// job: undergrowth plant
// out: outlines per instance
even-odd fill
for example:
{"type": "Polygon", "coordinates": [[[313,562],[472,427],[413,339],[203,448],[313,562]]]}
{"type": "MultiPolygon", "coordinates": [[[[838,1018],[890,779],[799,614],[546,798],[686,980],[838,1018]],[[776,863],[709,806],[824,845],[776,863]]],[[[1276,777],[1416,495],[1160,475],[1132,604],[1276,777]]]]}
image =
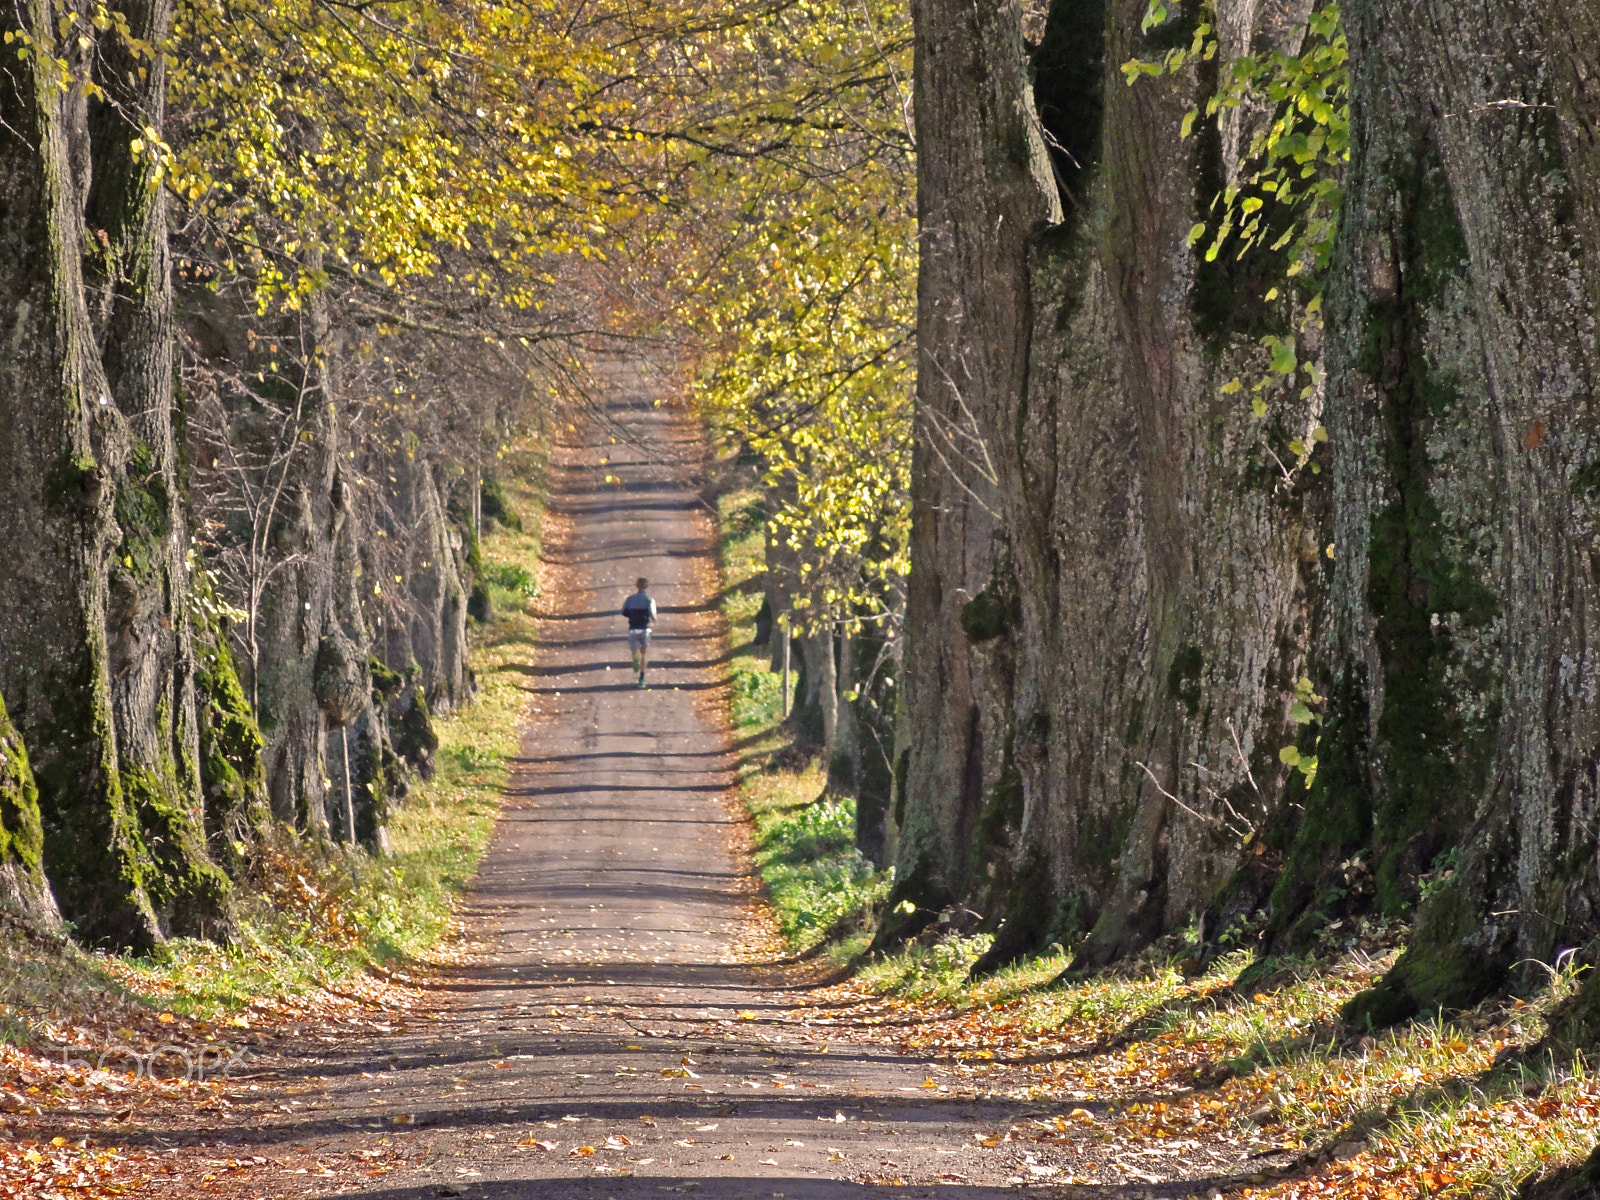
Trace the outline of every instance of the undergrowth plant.
{"type": "MultiPolygon", "coordinates": [[[[1211,201],[1207,218],[1193,224],[1187,240],[1192,247],[1208,241],[1203,257],[1210,263],[1230,248],[1237,259],[1282,255],[1262,298],[1291,303],[1295,330],[1287,336],[1268,332],[1259,339],[1269,356],[1266,371],[1248,383],[1254,416],[1266,419],[1271,395],[1300,381],[1300,398],[1309,400],[1322,385],[1318,353],[1304,353],[1303,347],[1321,345],[1323,288],[1344,200],[1350,131],[1348,47],[1338,3],[1325,3],[1315,8],[1282,46],[1254,47],[1217,65],[1215,90],[1192,106],[1182,119],[1181,136],[1193,137],[1198,121],[1214,121],[1220,133],[1228,119],[1245,121],[1252,131],[1233,183],[1226,184],[1211,201]]],[[[1130,85],[1144,77],[1178,73],[1218,58],[1222,48],[1213,0],[1197,0],[1192,37],[1157,59],[1130,58],[1121,68],[1130,85]]],[[[1160,31],[1178,18],[1179,0],[1151,0],[1141,27],[1145,32],[1160,31]]],[[[1307,438],[1292,438],[1286,446],[1298,469],[1308,464],[1315,444],[1328,436],[1320,423],[1307,438]]],[[[1235,376],[1220,388],[1228,396],[1245,390],[1247,381],[1235,376]]]]}
{"type": "Polygon", "coordinates": [[[878,870],[855,848],[855,799],[830,792],[819,756],[799,743],[799,733],[782,718],[780,674],[771,669],[770,645],[755,645],[756,618],[763,602],[759,576],[764,569],[765,535],[760,494],[753,489],[732,488],[719,497],[719,553],[724,580],[723,611],[729,627],[729,718],[741,747],[740,796],[752,820],[752,850],[781,932],[792,951],[808,951],[826,944],[839,959],[848,959],[863,948],[874,918],[889,889],[892,873],[878,870]]]}

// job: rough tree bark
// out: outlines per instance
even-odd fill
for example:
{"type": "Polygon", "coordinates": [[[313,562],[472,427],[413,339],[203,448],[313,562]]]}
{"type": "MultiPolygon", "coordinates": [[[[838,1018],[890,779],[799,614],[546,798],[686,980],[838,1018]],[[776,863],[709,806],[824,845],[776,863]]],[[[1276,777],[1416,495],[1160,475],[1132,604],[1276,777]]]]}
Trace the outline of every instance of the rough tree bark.
{"type": "Polygon", "coordinates": [[[437,465],[421,455],[397,458],[392,471],[402,479],[395,505],[396,520],[388,535],[402,540],[408,562],[405,583],[407,615],[390,636],[390,664],[405,669],[415,668],[432,711],[442,714],[471,697],[471,683],[466,660],[466,593],[463,583],[463,542],[460,530],[449,519],[436,477],[437,465]]]}
{"type": "Polygon", "coordinates": [[[1412,866],[1463,832],[1458,862],[1423,905],[1409,949],[1379,988],[1356,999],[1349,1016],[1384,1024],[1418,1010],[1467,1005],[1504,981],[1517,960],[1545,960],[1600,935],[1600,661],[1590,638],[1600,614],[1600,426],[1596,422],[1595,314],[1600,292],[1600,17],[1590,5],[1365,0],[1346,9],[1352,56],[1352,172],[1330,314],[1329,426],[1336,452],[1338,568],[1333,599],[1335,695],[1342,698],[1340,750],[1354,763],[1318,797],[1332,840],[1367,821],[1382,827],[1377,875],[1381,895],[1388,859],[1412,866]]]}
{"type": "MultiPolygon", "coordinates": [[[[1117,65],[1190,38],[1194,12],[1143,34],[1144,0],[1058,1],[1032,65],[1069,218],[1031,242],[1023,119],[993,122],[994,98],[1024,94],[1021,61],[998,16],[925,3],[916,10],[925,253],[921,321],[924,413],[971,416],[993,458],[997,487],[978,505],[920,454],[910,639],[902,895],[943,904],[974,892],[964,866],[992,816],[1020,836],[1010,912],[983,969],[1062,934],[1088,933],[1076,961],[1089,966],[1126,954],[1206,909],[1213,924],[1266,915],[1272,945],[1297,945],[1346,905],[1407,913],[1429,889],[1410,949],[1382,986],[1352,1005],[1350,1016],[1383,1023],[1425,1007],[1470,1004],[1525,959],[1546,959],[1600,935],[1600,677],[1588,638],[1596,613],[1600,440],[1594,418],[1595,311],[1600,291],[1600,15],[1554,2],[1365,0],[1348,6],[1354,135],[1349,192],[1328,294],[1327,399],[1280,402],[1260,426],[1218,384],[1260,371],[1258,337],[1286,329],[1288,313],[1260,302],[1270,261],[1204,265],[1184,243],[1188,228],[1237,166],[1242,127],[1179,140],[1180,115],[1215,83],[1202,72],[1121,85],[1117,65]],[[1297,737],[1286,708],[1311,651],[1327,698],[1316,787],[1306,796],[1275,752],[1297,737]],[[1267,450],[1326,418],[1332,472],[1287,479],[1267,450]],[[956,589],[965,587],[968,647],[955,637],[956,589]],[[989,728],[1008,736],[998,775],[990,766],[989,728]]],[[[1218,0],[1223,58],[1286,35],[1306,13],[1218,0]]]]}
{"type": "Polygon", "coordinates": [[[1028,86],[1018,4],[968,5],[949,0],[920,0],[915,5],[915,118],[919,130],[918,205],[920,232],[917,407],[918,427],[913,460],[912,577],[906,616],[905,690],[908,742],[895,756],[903,765],[894,814],[898,879],[876,942],[881,946],[917,932],[966,895],[975,857],[970,849],[983,799],[1000,774],[1007,715],[983,704],[982,664],[963,627],[963,611],[1004,576],[1004,557],[996,553],[1000,506],[984,437],[1000,410],[1014,406],[1024,387],[1028,339],[1033,328],[1026,261],[1037,226],[1059,219],[1059,207],[1028,86]]]}
{"type": "MultiPolygon", "coordinates": [[[[0,686],[33,760],[44,832],[44,862],[64,913],[90,941],[140,948],[170,932],[205,933],[222,923],[230,885],[207,851],[200,721],[212,705],[195,694],[196,653],[185,525],[172,424],[171,314],[164,202],[152,157],[137,147],[146,127],[163,125],[164,64],[136,59],[114,34],[93,31],[88,8],[46,0],[6,8],[0,26],[27,39],[8,47],[0,75],[0,191],[8,200],[0,243],[0,295],[6,296],[0,386],[0,554],[0,686]],[[91,73],[107,99],[90,99],[84,87],[91,73]]],[[[148,0],[124,8],[135,37],[160,45],[170,20],[170,4],[148,0]]]]}
{"type": "MultiPolygon", "coordinates": [[[[1032,61],[1038,106],[1052,145],[1054,180],[1041,192],[1025,63],[1011,11],[981,19],[960,8],[919,7],[919,46],[943,52],[919,68],[919,185],[924,192],[920,404],[936,432],[971,420],[995,483],[976,497],[959,488],[933,455],[927,420],[919,452],[913,582],[908,614],[908,764],[900,890],[922,903],[972,902],[999,931],[981,972],[1050,941],[1087,937],[1077,961],[1093,965],[1136,949],[1206,908],[1239,864],[1244,833],[1281,793],[1285,772],[1275,751],[1293,738],[1287,708],[1310,641],[1308,594],[1320,548],[1300,482],[1287,480],[1268,450],[1317,424],[1315,401],[1282,406],[1268,430],[1218,388],[1228,377],[1260,368],[1257,338],[1284,318],[1250,302],[1255,282],[1229,264],[1203,269],[1185,237],[1231,165],[1219,135],[1180,140],[1182,112],[1215,81],[1193,75],[1123,85],[1118,64],[1190,36],[1190,26],[1142,35],[1143,0],[1087,4],[1058,0],[1032,61]],[[973,870],[1001,848],[991,881],[973,870]],[[993,19],[997,27],[971,30],[961,23],[993,19]]],[[[1264,31],[1254,4],[1221,2],[1218,22],[1241,49],[1264,31]]]]}

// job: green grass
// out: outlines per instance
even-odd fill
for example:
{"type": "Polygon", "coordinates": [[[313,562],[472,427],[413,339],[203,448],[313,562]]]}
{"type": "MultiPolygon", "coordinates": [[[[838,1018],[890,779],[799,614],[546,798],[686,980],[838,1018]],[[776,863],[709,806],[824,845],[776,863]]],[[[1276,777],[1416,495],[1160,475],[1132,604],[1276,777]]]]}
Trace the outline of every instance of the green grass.
{"type": "MultiPolygon", "coordinates": [[[[1360,1039],[1337,1023],[1340,1006],[1380,976],[1399,952],[1405,927],[1362,919],[1304,959],[1279,961],[1266,982],[1234,987],[1255,957],[1246,950],[1216,959],[1200,976],[1189,975],[1194,939],[1166,938],[1133,962],[1062,984],[1069,957],[1060,946],[974,982],[967,973],[992,942],[988,935],[925,938],[892,955],[860,958],[891,875],[874,872],[853,849],[854,802],[828,793],[820,764],[780,720],[779,685],[766,649],[749,646],[762,594],[751,584],[763,568],[759,494],[743,488],[720,497],[724,608],[731,634],[730,710],[741,753],[741,796],[753,822],[755,858],[783,935],[796,951],[819,946],[855,969],[840,998],[862,1001],[874,1021],[888,1008],[913,1021],[906,1049],[945,1060],[979,1086],[1004,1057],[1025,1057],[1021,1089],[1014,1073],[995,1083],[1016,1096],[1068,1107],[1089,1095],[1113,1103],[1097,1134],[1126,1146],[1164,1146],[1176,1137],[1221,1138],[1256,1152],[1339,1146],[1347,1162],[1322,1166],[1313,1178],[1317,1195],[1513,1197],[1527,1178],[1584,1159],[1600,1133],[1600,1087],[1582,1056],[1533,1056],[1551,1011],[1576,987],[1572,974],[1552,970],[1549,989],[1520,1000],[1499,999],[1450,1021],[1433,1018],[1360,1039]]],[[[1256,1191],[1261,1199],[1300,1197],[1303,1179],[1256,1191]]]]}
{"type": "MultiPolygon", "coordinates": [[[[1524,999],[1499,998],[1449,1020],[1437,1016],[1360,1039],[1337,1023],[1340,1006],[1382,974],[1398,954],[1400,928],[1365,921],[1355,945],[1322,947],[1318,957],[1286,962],[1268,983],[1234,987],[1254,956],[1246,950],[1217,959],[1202,976],[1186,976],[1162,946],[1137,961],[1064,984],[1057,981],[1068,960],[1058,949],[974,982],[966,973],[988,944],[987,937],[951,937],[864,964],[849,985],[856,994],[891,1003],[925,1024],[908,1036],[908,1049],[957,1061],[969,1080],[982,1081],[996,1056],[1029,1055],[1032,1083],[1019,1093],[1042,1103],[1088,1096],[1113,1102],[1115,1117],[1100,1126],[1103,1135],[1133,1145],[1181,1136],[1228,1138],[1255,1151],[1364,1147],[1357,1165],[1330,1167],[1330,1183],[1341,1187],[1346,1177],[1376,1180],[1373,1192],[1316,1190],[1316,1195],[1419,1195],[1458,1196],[1513,1198],[1528,1178],[1586,1158],[1600,1132],[1600,1087],[1582,1055],[1534,1055],[1551,1014],[1577,987],[1571,972],[1552,972],[1548,987],[1524,999]]],[[[1306,1195],[1288,1183],[1255,1193],[1262,1198],[1306,1195]]]]}
{"type": "Polygon", "coordinates": [[[771,671],[771,647],[754,645],[756,617],[764,600],[759,578],[765,572],[762,503],[760,494],[751,488],[724,493],[718,500],[719,555],[724,583],[721,606],[729,629],[732,654],[728,666],[731,723],[737,735],[757,737],[768,743],[765,750],[771,752],[773,735],[781,720],[781,672],[771,671]]]}
{"type": "Polygon", "coordinates": [[[850,796],[829,794],[817,752],[798,744],[795,730],[782,720],[782,674],[771,669],[770,647],[754,647],[755,621],[763,599],[759,576],[765,569],[761,497],[756,490],[748,488],[728,491],[719,497],[719,548],[724,584],[722,607],[729,630],[731,655],[728,667],[730,719],[739,745],[741,798],[752,819],[755,863],[768,892],[780,930],[792,950],[805,951],[831,940],[830,953],[845,959],[857,953],[892,880],[889,872],[879,872],[854,848],[855,800],[850,796]]]}
{"type": "Polygon", "coordinates": [[[469,628],[471,659],[481,689],[475,700],[435,723],[440,743],[433,780],[413,780],[409,794],[390,815],[390,856],[320,843],[280,828],[256,852],[257,889],[239,889],[236,938],[227,945],[176,939],[144,958],[114,957],[64,946],[45,951],[17,932],[0,932],[0,1039],[18,1043],[36,1039],[42,1014],[90,1013],[110,995],[209,1019],[253,1005],[285,1000],[356,977],[371,968],[425,960],[449,930],[456,900],[472,879],[490,836],[519,742],[526,697],[520,666],[528,660],[534,640],[534,620],[528,611],[539,564],[542,460],[532,448],[523,448],[503,483],[523,519],[521,532],[503,527],[485,538],[480,548],[494,593],[495,619],[469,628]]]}

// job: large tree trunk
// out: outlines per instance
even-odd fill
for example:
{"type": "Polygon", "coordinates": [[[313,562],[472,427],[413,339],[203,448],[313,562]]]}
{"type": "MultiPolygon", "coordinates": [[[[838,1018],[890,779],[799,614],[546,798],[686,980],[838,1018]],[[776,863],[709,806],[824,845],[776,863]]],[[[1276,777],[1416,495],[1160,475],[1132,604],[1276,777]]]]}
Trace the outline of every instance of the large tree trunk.
{"type": "MultiPolygon", "coordinates": [[[[49,0],[35,0],[0,17],[0,27],[31,38],[27,58],[8,48],[0,86],[0,191],[8,200],[0,251],[0,295],[6,296],[5,354],[0,367],[0,535],[0,686],[33,759],[45,836],[45,863],[64,913],[89,940],[143,947],[170,931],[201,934],[222,919],[229,883],[207,854],[188,548],[172,427],[171,315],[164,202],[153,157],[136,143],[162,124],[163,60],[135,62],[113,34],[94,34],[86,12],[49,0]],[[107,99],[89,100],[84,79],[91,70],[107,99]],[[58,87],[63,60],[73,80],[58,87]]],[[[170,5],[150,0],[125,8],[134,35],[159,46],[170,22],[170,5]]]]}
{"type": "Polygon", "coordinates": [[[1467,825],[1458,866],[1423,906],[1410,948],[1380,987],[1358,999],[1350,1015],[1383,1023],[1427,1007],[1467,1005],[1504,980],[1512,964],[1590,942],[1600,931],[1596,814],[1600,809],[1600,663],[1589,637],[1599,617],[1600,445],[1595,418],[1595,315],[1600,296],[1600,16],[1590,4],[1368,0],[1347,8],[1356,137],[1330,326],[1329,426],[1336,450],[1338,568],[1333,606],[1338,693],[1347,697],[1348,752],[1363,765],[1318,799],[1347,828],[1368,820],[1381,828],[1380,891],[1391,860],[1412,867],[1467,825]]]}
{"type": "MultiPolygon", "coordinates": [[[[1042,190],[1015,11],[981,19],[966,9],[918,8],[919,46],[941,51],[919,67],[919,182],[923,191],[922,404],[907,655],[909,768],[905,783],[900,891],[924,905],[975,902],[1000,928],[982,971],[1053,940],[1087,939],[1078,962],[1099,963],[1136,949],[1206,908],[1241,862],[1246,836],[1269,815],[1286,781],[1276,750],[1294,738],[1287,710],[1311,640],[1308,584],[1317,584],[1319,542],[1301,478],[1287,479],[1271,455],[1272,440],[1307,436],[1318,421],[1316,399],[1281,405],[1266,431],[1222,382],[1261,367],[1257,338],[1283,315],[1262,311],[1257,282],[1227,263],[1204,268],[1185,237],[1232,163],[1222,136],[1180,140],[1181,114],[1215,81],[1193,74],[1122,84],[1119,63],[1161,53],[1160,38],[1188,40],[1190,28],[1142,35],[1143,0],[1088,4],[1058,0],[1033,60],[1039,107],[1055,148],[1055,186],[1042,190]],[[965,474],[962,488],[937,454],[963,420],[980,434],[994,486],[965,474]],[[990,891],[972,870],[1001,849],[990,891]]],[[[1261,29],[1252,4],[1221,2],[1218,15],[1238,54],[1261,29]]]]}
{"type": "Polygon", "coordinates": [[[963,626],[963,611],[993,592],[997,567],[996,538],[1000,510],[988,441],[997,412],[1014,407],[1023,391],[1032,321],[1026,261],[1037,227],[1060,217],[1027,82],[1019,6],[1014,1],[986,7],[947,0],[920,0],[914,5],[916,122],[919,130],[918,203],[921,245],[919,288],[918,432],[913,454],[912,581],[906,613],[905,694],[909,743],[895,755],[906,763],[896,810],[898,880],[877,938],[880,946],[915,932],[965,896],[975,856],[970,845],[984,799],[996,783],[1007,714],[982,711],[981,663],[963,626]],[[904,900],[916,908],[907,916],[898,911],[904,900]]]}
{"type": "MultiPolygon", "coordinates": [[[[972,420],[993,458],[996,488],[960,491],[920,447],[910,630],[902,894],[929,907],[975,893],[968,871],[988,815],[1019,790],[1022,808],[1010,912],[984,968],[1059,936],[1088,933],[1077,962],[1090,966],[1130,952],[1206,908],[1216,923],[1265,911],[1274,945],[1296,944],[1344,905],[1408,912],[1437,873],[1408,954],[1351,1015],[1385,1022],[1425,1006],[1468,1004],[1524,959],[1543,959],[1600,935],[1600,687],[1586,632],[1595,620],[1600,453],[1593,417],[1595,304],[1600,303],[1600,95],[1595,89],[1600,17],[1582,5],[1368,1],[1349,7],[1354,137],[1348,200],[1328,297],[1327,397],[1280,401],[1260,425],[1218,385],[1264,372],[1257,341],[1292,316],[1260,299],[1281,262],[1201,263],[1186,231],[1236,169],[1250,113],[1181,142],[1181,114],[1215,85],[1203,69],[1121,85],[1116,66],[1190,39],[1193,13],[1143,34],[1144,0],[1059,1],[1033,64],[1070,218],[1034,243],[1027,276],[1026,121],[987,121],[996,95],[1022,95],[1022,67],[1009,35],[968,10],[917,8],[925,252],[921,316],[923,415],[972,420]],[[1316,785],[1308,796],[1275,753],[1298,736],[1287,712],[1293,683],[1314,657],[1326,697],[1316,785]],[[1269,451],[1310,432],[1327,412],[1333,472],[1287,476],[1269,451]],[[986,725],[984,695],[1012,711],[986,725]],[[960,614],[974,647],[952,635],[960,614]],[[1010,743],[994,757],[990,729],[1010,743]]],[[[1307,9],[1262,14],[1251,0],[1218,0],[1223,59],[1288,35],[1307,9]]]]}
{"type": "MultiPolygon", "coordinates": [[[[1290,480],[1271,453],[1318,424],[1317,400],[1278,401],[1271,422],[1258,422],[1241,398],[1219,393],[1228,378],[1262,371],[1257,338],[1284,318],[1259,304],[1264,286],[1230,263],[1205,264],[1184,239],[1238,159],[1214,128],[1182,141],[1181,116],[1215,81],[1195,72],[1123,84],[1119,64],[1160,54],[1163,41],[1189,38],[1188,27],[1142,35],[1143,0],[1117,0],[1102,7],[1056,3],[1037,57],[1041,105],[1059,146],[1070,219],[1040,242],[1033,269],[1036,315],[1029,387],[996,420],[1021,612],[1015,755],[1025,803],[1011,914],[983,968],[1049,941],[1087,935],[1075,965],[1109,962],[1190,921],[1213,901],[1283,791],[1286,773],[1275,752],[1294,738],[1287,710],[1311,640],[1307,584],[1316,587],[1319,542],[1305,506],[1309,472],[1290,480]]],[[[1235,55],[1264,33],[1253,4],[1220,0],[1216,15],[1235,55]]]]}

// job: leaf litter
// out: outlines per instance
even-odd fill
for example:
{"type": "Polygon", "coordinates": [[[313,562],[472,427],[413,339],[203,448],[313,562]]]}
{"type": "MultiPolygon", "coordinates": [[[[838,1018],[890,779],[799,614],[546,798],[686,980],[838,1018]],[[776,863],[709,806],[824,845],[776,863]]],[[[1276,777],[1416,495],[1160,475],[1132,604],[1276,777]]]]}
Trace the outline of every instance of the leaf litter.
{"type": "MultiPolygon", "coordinates": [[[[1600,1080],[1590,1079],[1581,1055],[1567,1063],[1536,1057],[1547,1014],[1575,990],[1570,979],[1531,999],[1501,998],[1452,1020],[1420,1021],[1375,1035],[1354,1033],[1337,1019],[1340,1006],[1380,977],[1397,955],[1404,929],[1374,929],[1366,940],[1299,967],[1239,996],[1233,986],[1252,956],[1234,954],[1195,979],[1152,959],[1067,985],[1052,985],[1066,963],[1059,954],[969,985],[964,970],[988,945],[985,938],[948,952],[944,969],[894,958],[811,994],[787,1021],[837,1042],[891,1043],[931,1068],[920,1086],[960,1099],[1004,1099],[1026,1105],[1032,1115],[972,1136],[976,1147],[1012,1156],[1014,1186],[1193,1182],[1196,1192],[1265,1200],[1396,1200],[1452,1196],[1510,1197],[1531,1180],[1584,1158],[1600,1136],[1600,1080]]],[[[863,1172],[863,1183],[930,1182],[934,1179],[863,1172]]]]}

